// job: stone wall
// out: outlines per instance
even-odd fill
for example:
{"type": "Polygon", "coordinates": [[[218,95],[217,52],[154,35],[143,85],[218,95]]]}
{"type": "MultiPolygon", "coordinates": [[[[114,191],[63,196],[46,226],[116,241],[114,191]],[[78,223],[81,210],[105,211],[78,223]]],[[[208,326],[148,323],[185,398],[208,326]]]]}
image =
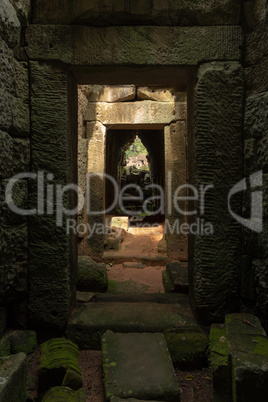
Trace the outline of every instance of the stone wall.
{"type": "MultiPolygon", "coordinates": [[[[0,175],[0,253],[1,257],[0,268],[0,337],[7,324],[7,313],[9,313],[9,324],[21,327],[27,326],[27,287],[28,249],[28,232],[27,217],[18,215],[9,210],[5,201],[5,190],[10,178],[16,174],[30,171],[30,125],[29,102],[28,71],[28,62],[21,46],[24,40],[22,33],[30,18],[30,0],[1,0],[0,7],[0,63],[1,67],[0,74],[0,150],[1,154],[0,175]]],[[[28,200],[28,180],[19,180],[14,187],[13,194],[14,203],[21,208],[27,208],[28,200]]]]}
{"type": "MultiPolygon", "coordinates": [[[[268,49],[268,6],[267,1],[261,0],[251,0],[245,2],[244,13],[244,20],[246,29],[244,61],[245,67],[246,88],[245,111],[244,134],[244,173],[247,178],[258,171],[262,171],[262,186],[256,187],[252,191],[262,190],[263,194],[263,227],[260,233],[250,231],[245,229],[244,234],[244,238],[242,282],[241,295],[244,302],[245,308],[256,306],[256,311],[265,327],[268,331],[268,296],[267,292],[268,284],[268,164],[268,49]]],[[[250,216],[251,199],[249,190],[244,200],[244,210],[248,217],[250,216]]]]}

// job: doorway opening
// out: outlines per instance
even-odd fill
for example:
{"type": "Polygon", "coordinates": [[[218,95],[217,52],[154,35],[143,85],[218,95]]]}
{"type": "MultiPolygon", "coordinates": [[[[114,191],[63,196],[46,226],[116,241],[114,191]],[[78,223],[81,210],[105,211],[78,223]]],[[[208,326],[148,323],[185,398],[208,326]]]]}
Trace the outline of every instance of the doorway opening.
{"type": "MultiPolygon", "coordinates": [[[[161,284],[157,291],[163,291],[162,272],[169,260],[183,257],[184,262],[187,258],[187,239],[179,233],[175,233],[177,216],[167,199],[170,189],[167,185],[175,186],[186,183],[186,94],[178,91],[174,88],[140,87],[134,85],[114,86],[87,85],[89,86],[79,86],[79,130],[78,177],[82,187],[88,195],[85,202],[94,206],[94,214],[88,214],[88,204],[81,213],[80,221],[85,223],[91,228],[101,224],[105,229],[103,232],[97,231],[90,233],[90,237],[82,236],[79,240],[79,255],[87,255],[113,266],[124,264],[124,275],[132,269],[141,274],[146,271],[137,268],[157,267],[161,284]],[[87,190],[87,174],[92,175],[90,192],[87,190]],[[165,222],[167,205],[169,214],[167,231],[165,222]]],[[[120,267],[118,274],[120,278],[124,277],[120,267]]]]}

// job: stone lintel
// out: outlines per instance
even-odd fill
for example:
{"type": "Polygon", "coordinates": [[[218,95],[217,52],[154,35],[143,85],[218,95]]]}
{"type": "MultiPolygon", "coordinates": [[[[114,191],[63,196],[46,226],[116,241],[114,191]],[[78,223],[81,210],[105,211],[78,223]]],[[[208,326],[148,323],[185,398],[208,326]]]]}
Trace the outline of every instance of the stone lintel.
{"type": "Polygon", "coordinates": [[[117,86],[111,85],[83,85],[79,87],[89,102],[121,102],[135,99],[136,89],[135,85],[115,85],[117,86]]]}
{"type": "Polygon", "coordinates": [[[28,57],[32,60],[55,60],[76,66],[91,65],[191,65],[197,65],[203,61],[232,60],[240,60],[243,38],[241,26],[182,27],[123,27],[115,27],[99,28],[87,26],[74,26],[32,25],[27,28],[26,37],[28,45],[27,51],[28,57]]]}
{"type": "Polygon", "coordinates": [[[128,124],[132,126],[135,124],[168,124],[177,120],[185,120],[187,114],[186,103],[143,101],[138,102],[110,103],[99,102],[97,103],[89,103],[85,116],[85,121],[92,121],[97,120],[104,124],[128,124]]]}
{"type": "Polygon", "coordinates": [[[40,24],[69,24],[102,26],[121,25],[159,25],[160,22],[164,25],[188,25],[222,25],[239,24],[241,6],[240,1],[234,0],[210,0],[205,2],[201,1],[183,0],[178,1],[164,0],[154,0],[148,1],[138,0],[104,0],[100,1],[76,0],[45,0],[35,0],[35,6],[33,12],[33,22],[40,24]]]}
{"type": "Polygon", "coordinates": [[[137,87],[137,98],[139,99],[146,100],[150,100],[162,102],[185,102],[187,101],[186,96],[186,92],[179,92],[174,88],[168,88],[160,87],[162,88],[153,87],[149,87],[145,86],[147,87],[137,87]]]}

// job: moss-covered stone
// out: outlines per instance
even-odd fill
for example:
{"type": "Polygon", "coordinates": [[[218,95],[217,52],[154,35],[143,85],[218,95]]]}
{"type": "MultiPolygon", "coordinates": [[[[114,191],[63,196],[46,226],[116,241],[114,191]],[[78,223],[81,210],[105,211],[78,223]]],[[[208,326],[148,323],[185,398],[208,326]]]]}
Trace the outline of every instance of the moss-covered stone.
{"type": "Polygon", "coordinates": [[[20,402],[26,400],[26,386],[27,376],[26,355],[23,353],[18,353],[18,354],[10,356],[0,358],[0,379],[1,377],[0,386],[0,402],[20,402]]]}
{"type": "Polygon", "coordinates": [[[11,354],[11,344],[9,338],[8,340],[5,336],[0,339],[0,357],[7,356],[11,354]]]}
{"type": "Polygon", "coordinates": [[[77,391],[75,391],[67,387],[61,386],[57,386],[59,387],[54,387],[50,389],[49,390],[44,396],[41,402],[86,402],[86,399],[85,390],[81,389],[77,391]]]}
{"type": "Polygon", "coordinates": [[[11,353],[14,354],[21,352],[25,353],[26,355],[33,351],[37,344],[37,339],[36,334],[34,331],[26,330],[17,330],[9,332],[6,336],[7,339],[10,343],[11,349],[11,353]]]}
{"type": "Polygon", "coordinates": [[[27,28],[26,38],[28,43],[27,52],[30,59],[45,60],[59,60],[66,64],[81,65],[145,65],[197,65],[205,60],[214,62],[220,60],[239,60],[241,56],[241,47],[243,39],[241,27],[237,26],[183,27],[153,27],[149,26],[133,27],[125,26],[117,27],[113,26],[101,29],[88,26],[71,27],[61,26],[41,26],[33,24],[27,28]],[[96,48],[101,48],[102,52],[95,52],[96,48]],[[64,35],[65,40],[61,41],[64,35]]]}
{"type": "Polygon", "coordinates": [[[77,346],[72,342],[64,338],[54,338],[49,340],[41,345],[41,351],[40,364],[38,373],[39,383],[39,392],[41,396],[49,389],[55,386],[59,386],[63,385],[72,388],[73,390],[77,390],[82,387],[82,381],[81,370],[79,364],[79,351],[77,346]]]}
{"type": "Polygon", "coordinates": [[[221,402],[232,401],[232,391],[231,370],[231,366],[229,358],[229,351],[227,339],[227,334],[224,325],[216,324],[212,324],[210,332],[210,338],[211,360],[211,369],[213,392],[213,401],[221,402]]]}
{"type": "Polygon", "coordinates": [[[102,338],[103,365],[106,396],[107,401],[113,396],[125,399],[131,397],[140,400],[149,400],[180,401],[180,393],[179,388],[165,340],[164,335],[157,333],[114,333],[107,330],[102,338]]]}
{"type": "Polygon", "coordinates": [[[162,274],[162,280],[165,291],[165,293],[169,293],[174,292],[174,285],[167,271],[163,271],[162,274]]]}
{"type": "Polygon", "coordinates": [[[192,332],[185,332],[179,333],[169,330],[165,331],[164,333],[167,344],[172,360],[174,366],[183,369],[189,368],[193,369],[197,369],[201,367],[205,360],[207,348],[208,348],[208,338],[200,328],[200,331],[192,332]]]}
{"type": "Polygon", "coordinates": [[[87,256],[80,256],[78,260],[78,274],[77,289],[80,291],[87,291],[102,292],[106,290],[108,285],[107,269],[105,264],[95,262],[94,260],[87,256]]]}
{"type": "Polygon", "coordinates": [[[229,352],[231,356],[232,374],[232,385],[233,399],[236,401],[242,401],[249,402],[254,401],[263,402],[267,401],[268,389],[268,340],[262,327],[257,317],[249,314],[231,314],[226,316],[225,324],[226,324],[229,352]]]}
{"type": "Polygon", "coordinates": [[[172,331],[179,333],[199,332],[200,328],[193,319],[182,314],[181,308],[179,305],[171,303],[167,304],[143,302],[108,302],[98,302],[96,303],[90,303],[80,306],[71,318],[67,328],[67,337],[73,341],[82,349],[100,349],[101,343],[101,338],[105,331],[109,329],[115,332],[133,332],[138,333],[145,332],[149,333],[156,332],[163,332],[168,328],[172,331]]]}

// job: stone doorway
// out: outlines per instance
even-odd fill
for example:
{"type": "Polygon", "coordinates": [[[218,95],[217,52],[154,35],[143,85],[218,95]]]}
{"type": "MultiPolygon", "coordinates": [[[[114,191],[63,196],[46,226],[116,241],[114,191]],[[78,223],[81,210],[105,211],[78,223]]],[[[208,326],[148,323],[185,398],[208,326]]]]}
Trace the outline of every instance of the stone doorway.
{"type": "MultiPolygon", "coordinates": [[[[79,110],[78,149],[78,182],[81,188],[86,192],[86,187],[90,187],[88,201],[99,214],[89,214],[87,206],[79,216],[80,222],[85,222],[91,227],[106,224],[105,216],[108,214],[128,216],[128,222],[139,221],[148,225],[149,222],[163,224],[166,214],[166,224],[163,229],[164,235],[163,241],[167,244],[167,254],[169,258],[186,261],[188,257],[187,235],[179,233],[176,225],[185,221],[184,211],[187,207],[185,202],[181,203],[179,211],[172,203],[172,193],[181,186],[185,185],[187,180],[186,167],[186,120],[187,116],[186,93],[179,90],[175,87],[143,87],[135,85],[85,85],[78,87],[79,110]],[[123,180],[123,152],[134,140],[138,136],[148,150],[152,177],[150,183],[153,188],[142,202],[146,210],[140,209],[141,214],[132,214],[120,205],[120,193],[123,180]],[[85,181],[86,175],[90,175],[90,183],[85,181]],[[115,197],[115,186],[118,193],[115,197]],[[149,212],[150,207],[154,216],[149,212]]],[[[87,236],[80,236],[79,241],[79,253],[85,255],[89,255],[95,258],[102,258],[106,243],[105,233],[92,233],[88,242],[87,236]]]]}
{"type": "MultiPolygon", "coordinates": [[[[110,27],[106,28],[51,26],[31,25],[27,30],[27,53],[31,69],[31,87],[32,167],[34,171],[43,170],[54,175],[54,184],[77,183],[77,163],[77,84],[126,85],[132,82],[141,87],[152,83],[157,86],[174,85],[187,92],[188,116],[187,126],[188,140],[188,161],[189,183],[199,187],[214,182],[214,190],[209,195],[207,202],[206,218],[214,227],[213,242],[209,236],[196,235],[189,237],[189,281],[190,299],[193,310],[200,322],[207,323],[223,320],[225,313],[238,309],[241,259],[241,228],[229,214],[226,202],[229,190],[242,176],[242,128],[244,91],[243,70],[241,66],[241,47],[243,38],[240,28],[235,26],[191,27],[138,27],[110,27]],[[61,39],[67,35],[69,39],[63,43],[61,39]],[[125,41],[116,40],[123,36],[125,41]]],[[[61,329],[66,325],[74,302],[77,265],[77,236],[66,233],[66,218],[63,226],[55,229],[55,215],[32,218],[29,227],[29,316],[32,324],[40,323],[61,329]]],[[[84,133],[98,127],[101,140],[104,125],[115,125],[121,122],[107,123],[94,120],[95,115],[84,126],[84,133]]],[[[159,128],[169,125],[176,130],[186,126],[182,121],[174,122],[174,116],[159,128]]],[[[31,187],[30,196],[33,207],[37,195],[35,189],[31,187]]],[[[66,207],[72,207],[74,198],[68,195],[66,199],[66,207]]],[[[235,207],[236,213],[240,213],[242,203],[238,200],[235,207]]]]}

